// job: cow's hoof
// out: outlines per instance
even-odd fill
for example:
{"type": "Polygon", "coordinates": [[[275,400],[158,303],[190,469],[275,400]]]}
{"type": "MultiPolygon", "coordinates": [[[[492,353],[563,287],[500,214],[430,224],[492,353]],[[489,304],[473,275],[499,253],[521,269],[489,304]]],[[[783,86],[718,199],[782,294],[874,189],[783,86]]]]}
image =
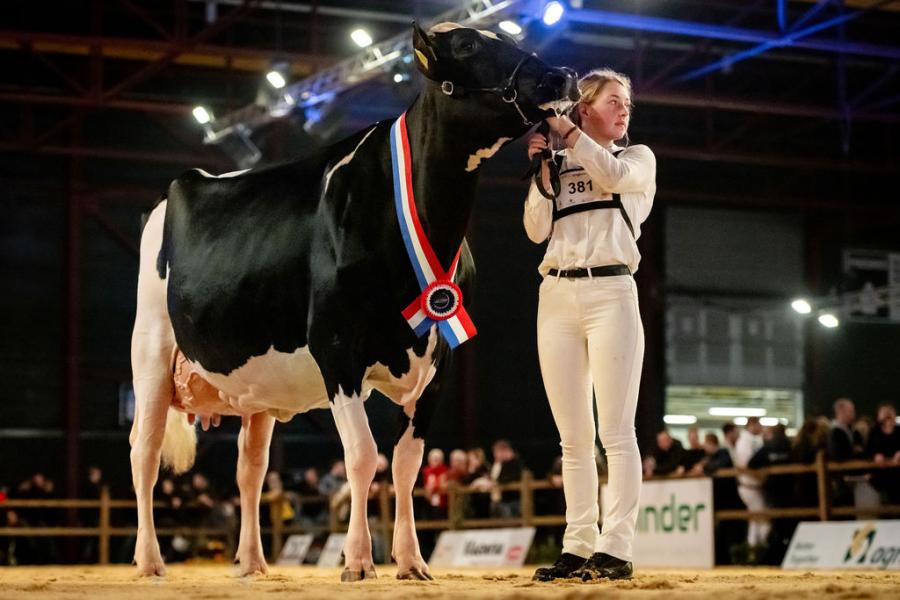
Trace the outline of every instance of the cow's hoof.
{"type": "Polygon", "coordinates": [[[352,570],[349,568],[345,568],[341,576],[341,582],[354,582],[369,579],[376,579],[377,575],[374,567],[368,570],[362,569],[356,570],[352,570]]]}
{"type": "Polygon", "coordinates": [[[149,561],[151,562],[137,565],[137,575],[140,577],[150,577],[157,576],[161,577],[165,575],[166,571],[163,561],[149,561]]]}
{"type": "Polygon", "coordinates": [[[398,571],[397,575],[397,579],[402,580],[408,580],[433,581],[434,578],[427,570],[423,571],[416,567],[413,567],[408,570],[403,572],[398,571]]]}

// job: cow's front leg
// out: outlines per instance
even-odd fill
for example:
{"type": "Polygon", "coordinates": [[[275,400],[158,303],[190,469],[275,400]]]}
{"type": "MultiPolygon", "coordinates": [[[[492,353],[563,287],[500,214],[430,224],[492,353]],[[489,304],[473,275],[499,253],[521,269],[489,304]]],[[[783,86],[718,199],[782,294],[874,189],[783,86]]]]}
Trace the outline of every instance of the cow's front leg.
{"type": "Polygon", "coordinates": [[[344,547],[345,567],[341,580],[347,582],[376,577],[372,555],[372,543],[367,518],[367,506],[368,492],[376,470],[377,450],[369,425],[362,398],[357,395],[347,396],[339,391],[332,404],[332,410],[344,450],[347,475],[351,491],[351,510],[347,536],[344,547]]]}
{"type": "MultiPolygon", "coordinates": [[[[241,516],[240,535],[236,558],[240,566],[239,572],[241,576],[257,573],[264,574],[268,571],[262,548],[259,509],[262,486],[268,468],[269,450],[275,419],[267,413],[258,413],[242,420],[242,426],[238,439],[239,453],[237,471],[237,480],[240,492],[241,516]]],[[[272,510],[272,519],[281,518],[272,510]]]]}
{"type": "Polygon", "coordinates": [[[392,556],[398,566],[397,579],[433,579],[421,554],[416,532],[413,510],[412,493],[422,461],[424,448],[424,440],[413,438],[413,425],[410,419],[394,449],[392,465],[392,472],[396,496],[396,514],[392,550],[392,556]]]}

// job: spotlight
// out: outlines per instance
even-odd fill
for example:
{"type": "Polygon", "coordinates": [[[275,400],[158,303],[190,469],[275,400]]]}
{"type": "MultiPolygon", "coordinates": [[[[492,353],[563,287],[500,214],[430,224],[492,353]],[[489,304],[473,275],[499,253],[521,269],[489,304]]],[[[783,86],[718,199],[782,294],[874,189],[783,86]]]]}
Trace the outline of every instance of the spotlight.
{"type": "Polygon", "coordinates": [[[779,419],[775,417],[764,417],[759,420],[761,425],[770,427],[779,424],[779,419]]]}
{"type": "Polygon", "coordinates": [[[408,80],[409,76],[403,73],[398,72],[393,75],[393,81],[398,84],[408,80]]]}
{"type": "Polygon", "coordinates": [[[199,124],[204,125],[212,121],[212,115],[205,107],[201,106],[196,106],[192,111],[193,116],[199,124]]]}
{"type": "Polygon", "coordinates": [[[509,34],[515,36],[521,34],[522,30],[521,26],[514,21],[508,20],[504,20],[499,23],[498,26],[500,29],[509,34]]]}
{"type": "Polygon", "coordinates": [[[733,419],[733,423],[738,426],[744,426],[747,424],[748,418],[746,417],[737,417],[733,419]]]}
{"type": "Polygon", "coordinates": [[[825,327],[830,329],[838,327],[840,323],[839,319],[834,314],[825,312],[819,315],[818,318],[819,323],[825,327]]]}
{"type": "Polygon", "coordinates": [[[712,407],[708,409],[708,414],[712,416],[731,416],[748,417],[752,416],[761,417],[765,416],[767,413],[766,409],[762,408],[726,407],[712,407]]]}
{"type": "Polygon", "coordinates": [[[682,415],[673,414],[669,415],[664,415],[664,423],[672,425],[691,425],[697,423],[697,417],[692,415],[682,415]]]}
{"type": "Polygon", "coordinates": [[[551,1],[544,6],[542,18],[543,23],[548,26],[552,26],[558,23],[561,19],[565,12],[565,8],[561,1],[551,1]]]}
{"type": "Polygon", "coordinates": [[[800,314],[808,314],[812,311],[812,307],[808,301],[804,299],[800,298],[795,300],[791,304],[792,309],[800,314]]]}
{"type": "Polygon", "coordinates": [[[350,36],[355,43],[361,48],[365,48],[371,45],[373,41],[370,35],[366,30],[362,29],[357,29],[351,32],[350,36]]]}
{"type": "Polygon", "coordinates": [[[275,70],[271,70],[271,71],[267,73],[266,78],[273,88],[277,89],[281,89],[286,85],[286,81],[283,75],[279,71],[275,70]]]}

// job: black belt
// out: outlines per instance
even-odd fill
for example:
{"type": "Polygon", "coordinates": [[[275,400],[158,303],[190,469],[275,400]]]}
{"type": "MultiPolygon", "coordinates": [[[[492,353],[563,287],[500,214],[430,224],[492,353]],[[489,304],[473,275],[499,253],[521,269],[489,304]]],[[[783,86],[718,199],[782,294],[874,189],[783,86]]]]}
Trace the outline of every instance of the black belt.
{"type": "Polygon", "coordinates": [[[631,272],[628,266],[619,264],[607,265],[588,268],[580,268],[564,270],[560,271],[552,267],[548,273],[549,276],[571,278],[597,277],[620,276],[625,275],[630,276],[631,272]]]}

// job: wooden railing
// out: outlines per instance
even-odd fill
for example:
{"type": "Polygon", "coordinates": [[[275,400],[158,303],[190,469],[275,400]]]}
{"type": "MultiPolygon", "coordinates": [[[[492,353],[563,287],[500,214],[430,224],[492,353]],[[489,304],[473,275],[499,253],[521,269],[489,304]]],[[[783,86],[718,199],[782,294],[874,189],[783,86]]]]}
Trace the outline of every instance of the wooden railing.
{"type": "MultiPolygon", "coordinates": [[[[858,471],[868,472],[899,467],[895,464],[878,464],[866,461],[828,463],[821,452],[813,465],[794,464],[773,466],[760,469],[722,469],[714,473],[713,478],[730,478],[746,474],[759,475],[816,474],[818,505],[814,507],[788,507],[759,511],[737,510],[715,510],[715,520],[749,520],[760,517],[773,518],[799,518],[827,520],[833,516],[879,515],[900,514],[900,505],[863,508],[831,506],[830,475],[858,471]]],[[[535,515],[534,491],[556,489],[548,480],[535,480],[530,472],[524,471],[520,481],[496,486],[498,492],[518,492],[520,500],[520,516],[509,518],[469,518],[463,513],[465,496],[491,493],[482,489],[451,483],[448,488],[447,519],[416,520],[417,530],[432,530],[532,526],[557,526],[565,524],[565,515],[535,515]]],[[[0,527],[0,536],[47,537],[77,536],[98,538],[98,556],[100,564],[108,564],[110,559],[110,537],[136,535],[136,527],[111,527],[110,513],[114,509],[136,508],[135,500],[112,500],[108,488],[104,487],[98,500],[8,500],[0,505],[0,509],[99,509],[99,518],[97,527],[0,527]]],[[[297,533],[344,532],[347,525],[339,521],[337,507],[330,507],[328,524],[302,526],[295,523],[287,525],[279,518],[282,495],[270,498],[271,525],[263,529],[263,534],[271,536],[271,556],[278,557],[287,536],[297,533]]],[[[379,510],[373,524],[384,556],[390,556],[393,528],[392,487],[381,486],[377,495],[379,510]]],[[[177,527],[156,529],[159,536],[183,535],[187,536],[214,535],[229,538],[233,532],[223,527],[177,527]]],[[[322,503],[329,507],[329,498],[322,496],[295,496],[300,504],[322,503]]],[[[424,489],[413,490],[416,497],[425,497],[424,489]]],[[[154,507],[163,508],[164,504],[157,502],[154,507]]],[[[684,479],[658,477],[653,479],[684,479]]]]}

